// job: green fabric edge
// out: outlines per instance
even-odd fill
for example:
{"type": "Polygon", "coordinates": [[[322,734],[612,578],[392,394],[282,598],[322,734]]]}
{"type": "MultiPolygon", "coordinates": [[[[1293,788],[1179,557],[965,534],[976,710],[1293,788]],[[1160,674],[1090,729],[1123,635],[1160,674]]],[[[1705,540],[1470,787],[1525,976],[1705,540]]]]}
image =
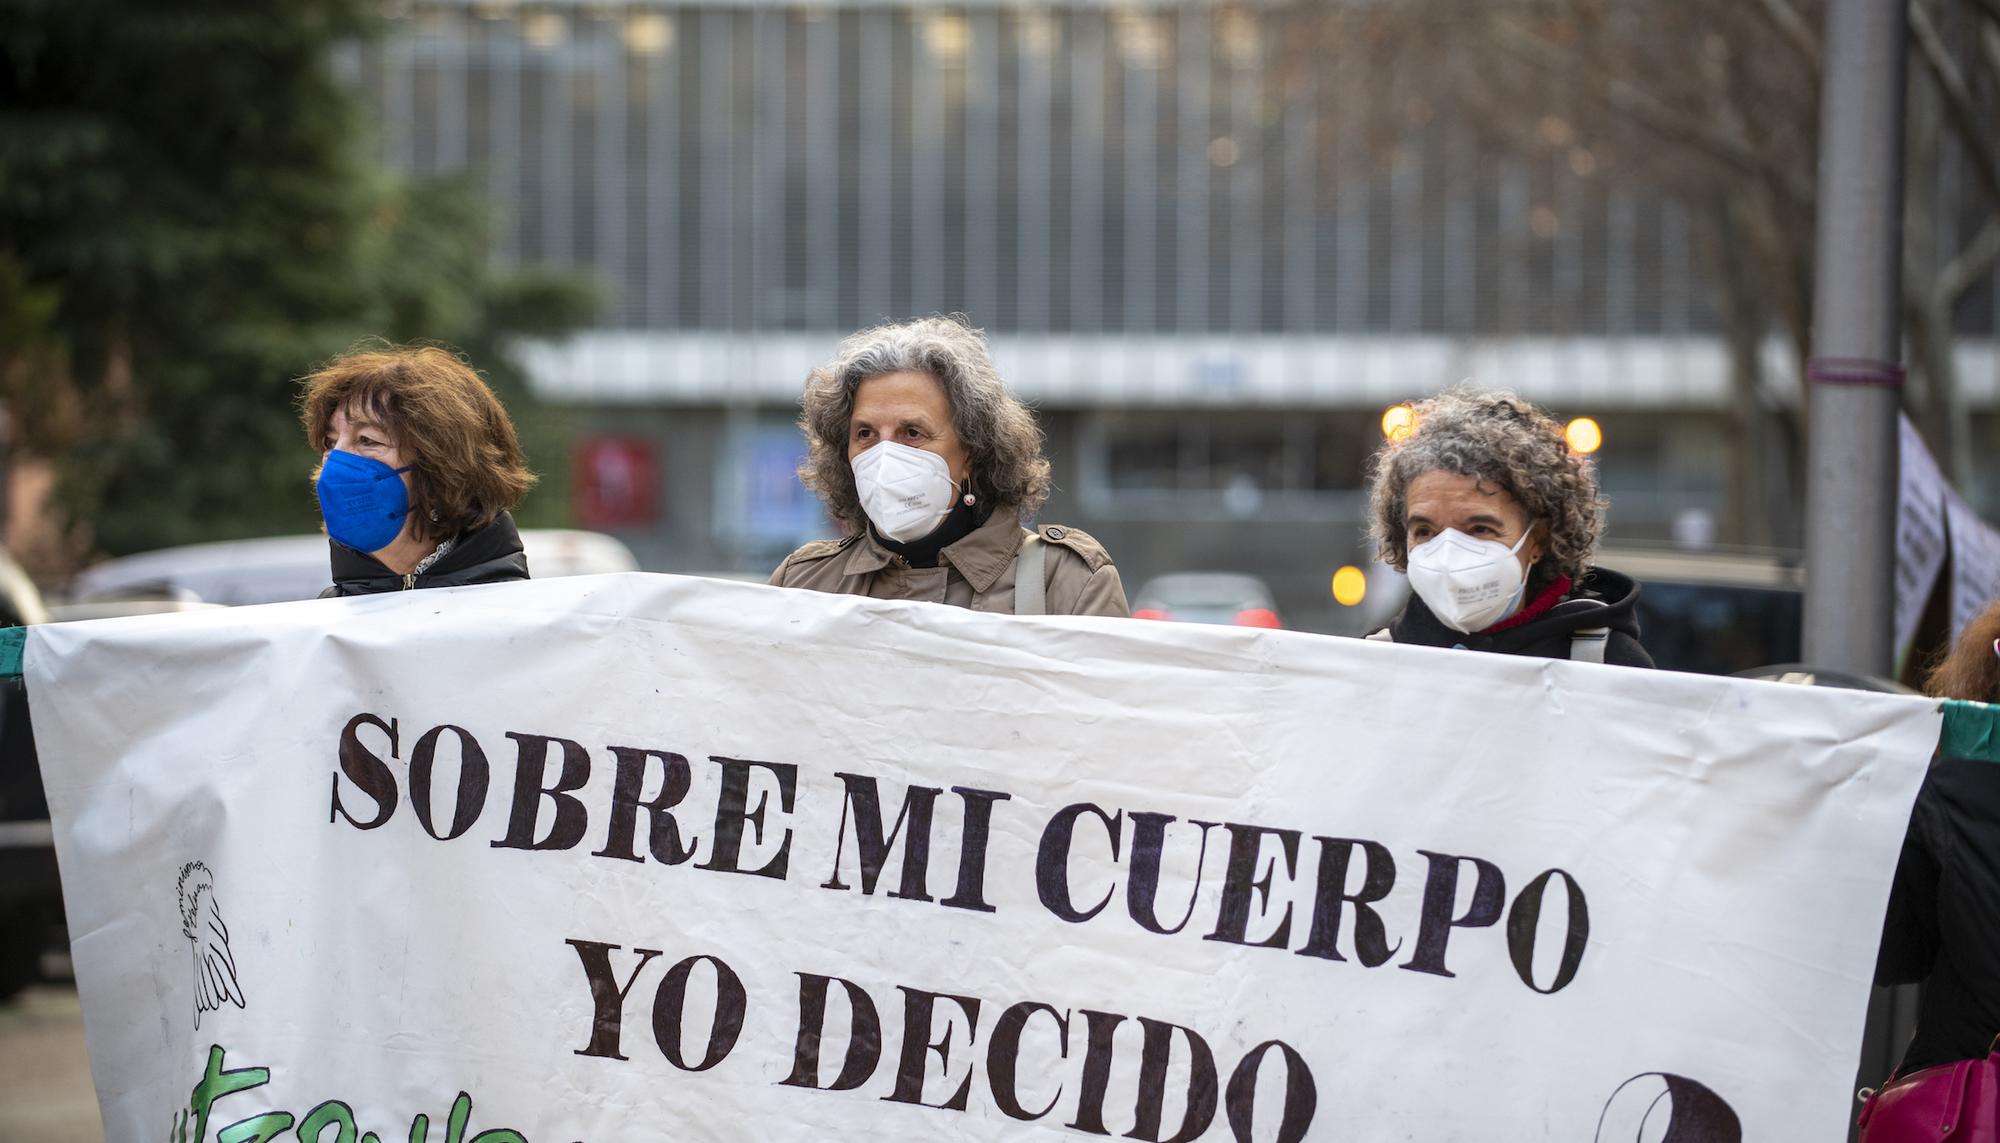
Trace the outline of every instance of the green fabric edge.
{"type": "Polygon", "coordinates": [[[25,643],[27,630],[26,626],[0,628],[0,678],[13,678],[22,676],[25,643]]]}
{"type": "Polygon", "coordinates": [[[2000,706],[1961,700],[1945,700],[1943,728],[1939,744],[1939,752],[1946,756],[2000,762],[2000,706]]]}

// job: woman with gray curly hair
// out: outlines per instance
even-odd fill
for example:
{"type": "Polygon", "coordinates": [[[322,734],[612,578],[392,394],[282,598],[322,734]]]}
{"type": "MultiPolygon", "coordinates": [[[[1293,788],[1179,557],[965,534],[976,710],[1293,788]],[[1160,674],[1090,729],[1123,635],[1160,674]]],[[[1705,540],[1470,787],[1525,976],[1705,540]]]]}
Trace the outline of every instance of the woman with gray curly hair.
{"type": "Polygon", "coordinates": [[[1561,423],[1510,392],[1458,388],[1414,404],[1410,430],[1386,442],[1369,463],[1370,531],[1379,559],[1407,575],[1414,593],[1397,621],[1368,638],[1431,646],[1648,667],[1654,663],[1640,643],[1635,608],[1639,588],[1631,578],[1591,564],[1607,508],[1590,463],[1569,448],[1561,423]]]}
{"type": "Polygon", "coordinates": [[[1051,488],[1041,431],[1030,410],[1006,390],[979,331],[951,318],[931,317],[864,330],[843,340],[833,361],[814,371],[807,380],[800,421],[810,452],[799,473],[847,534],[841,539],[810,543],[787,556],[770,578],[771,584],[884,599],[921,600],[1001,613],[1129,615],[1118,571],[1104,548],[1084,532],[1054,524],[1026,530],[1020,520],[1038,511],[1051,488]]]}

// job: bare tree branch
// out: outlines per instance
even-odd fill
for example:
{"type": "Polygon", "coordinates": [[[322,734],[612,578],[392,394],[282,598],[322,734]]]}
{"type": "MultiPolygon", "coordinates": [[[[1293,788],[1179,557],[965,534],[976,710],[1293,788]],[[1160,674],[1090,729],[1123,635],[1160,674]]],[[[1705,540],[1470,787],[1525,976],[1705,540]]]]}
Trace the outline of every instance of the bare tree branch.
{"type": "Polygon", "coordinates": [[[1950,260],[1939,272],[1933,289],[1937,304],[1947,312],[1967,290],[1984,278],[2000,261],[2000,217],[1989,217],[1973,241],[1950,260]]]}
{"type": "MultiPolygon", "coordinates": [[[[1787,41],[1797,50],[1814,74],[1818,74],[1821,64],[1821,51],[1818,38],[1808,23],[1787,0],[1759,0],[1759,8],[1787,41]]],[[[2000,0],[1990,0],[1997,4],[2000,0]]]]}
{"type": "Polygon", "coordinates": [[[1927,67],[1943,96],[1945,105],[1960,141],[1981,181],[1996,207],[2000,207],[2000,164],[1986,135],[1989,124],[1978,112],[1968,84],[1950,55],[1925,5],[1919,0],[1910,0],[1907,6],[1910,29],[1927,67]]]}
{"type": "MultiPolygon", "coordinates": [[[[1666,140],[1689,148],[1754,179],[1771,180],[1791,206],[1807,206],[1813,198],[1792,172],[1773,169],[1768,156],[1708,123],[1682,113],[1624,77],[1599,73],[1589,78],[1604,89],[1613,108],[1666,140]]],[[[1571,80],[1583,66],[1572,53],[1512,20],[1500,16],[1492,21],[1504,48],[1510,48],[1526,62],[1571,80]]]]}

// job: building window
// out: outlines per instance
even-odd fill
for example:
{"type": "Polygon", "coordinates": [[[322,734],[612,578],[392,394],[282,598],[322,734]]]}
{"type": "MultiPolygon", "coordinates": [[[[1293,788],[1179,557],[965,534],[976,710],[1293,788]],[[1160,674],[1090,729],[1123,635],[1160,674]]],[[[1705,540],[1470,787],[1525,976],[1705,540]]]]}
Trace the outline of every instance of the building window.
{"type": "Polygon", "coordinates": [[[1235,410],[1144,411],[1099,412],[1085,418],[1079,441],[1080,492],[1090,510],[1112,516],[1187,512],[1199,516],[1349,518],[1359,511],[1363,466],[1379,437],[1368,414],[1331,411],[1309,414],[1235,410]]]}

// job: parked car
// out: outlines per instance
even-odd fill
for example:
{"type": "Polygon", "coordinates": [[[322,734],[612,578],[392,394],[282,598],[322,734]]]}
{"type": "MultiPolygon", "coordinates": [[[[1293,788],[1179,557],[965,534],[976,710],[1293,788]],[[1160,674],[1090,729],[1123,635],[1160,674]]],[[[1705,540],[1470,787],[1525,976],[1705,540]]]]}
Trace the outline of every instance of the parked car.
{"type": "Polygon", "coordinates": [[[1223,572],[1189,572],[1161,576],[1147,582],[1133,597],[1133,618],[1271,628],[1283,627],[1270,590],[1263,580],[1253,575],[1223,572]]]}
{"type": "Polygon", "coordinates": [[[134,599],[97,599],[79,602],[56,602],[48,605],[48,619],[52,622],[68,622],[141,615],[177,613],[190,611],[219,609],[225,605],[178,598],[138,598],[134,599]]]}
{"type": "Polygon", "coordinates": [[[1919,691],[1895,680],[1841,670],[1817,668],[1805,663],[1779,663],[1735,672],[1736,677],[1799,685],[1840,688],[1890,694],[1921,695],[1919,691]]]}
{"type": "MultiPolygon", "coordinates": [[[[107,560],[79,574],[71,586],[71,599],[78,603],[109,599],[174,599],[235,606],[313,598],[331,584],[327,543],[324,535],[312,534],[186,545],[107,560]]],[[[520,532],[532,575],[541,578],[640,570],[636,559],[626,545],[614,537],[596,532],[562,529],[526,529],[520,532]]]]}
{"type": "Polygon", "coordinates": [[[1660,668],[1711,674],[1734,674],[1797,661],[1801,653],[1804,571],[1797,558],[1770,553],[1677,551],[1613,547],[1600,553],[1600,562],[1634,577],[1642,585],[1637,608],[1642,642],[1660,668]]]}

